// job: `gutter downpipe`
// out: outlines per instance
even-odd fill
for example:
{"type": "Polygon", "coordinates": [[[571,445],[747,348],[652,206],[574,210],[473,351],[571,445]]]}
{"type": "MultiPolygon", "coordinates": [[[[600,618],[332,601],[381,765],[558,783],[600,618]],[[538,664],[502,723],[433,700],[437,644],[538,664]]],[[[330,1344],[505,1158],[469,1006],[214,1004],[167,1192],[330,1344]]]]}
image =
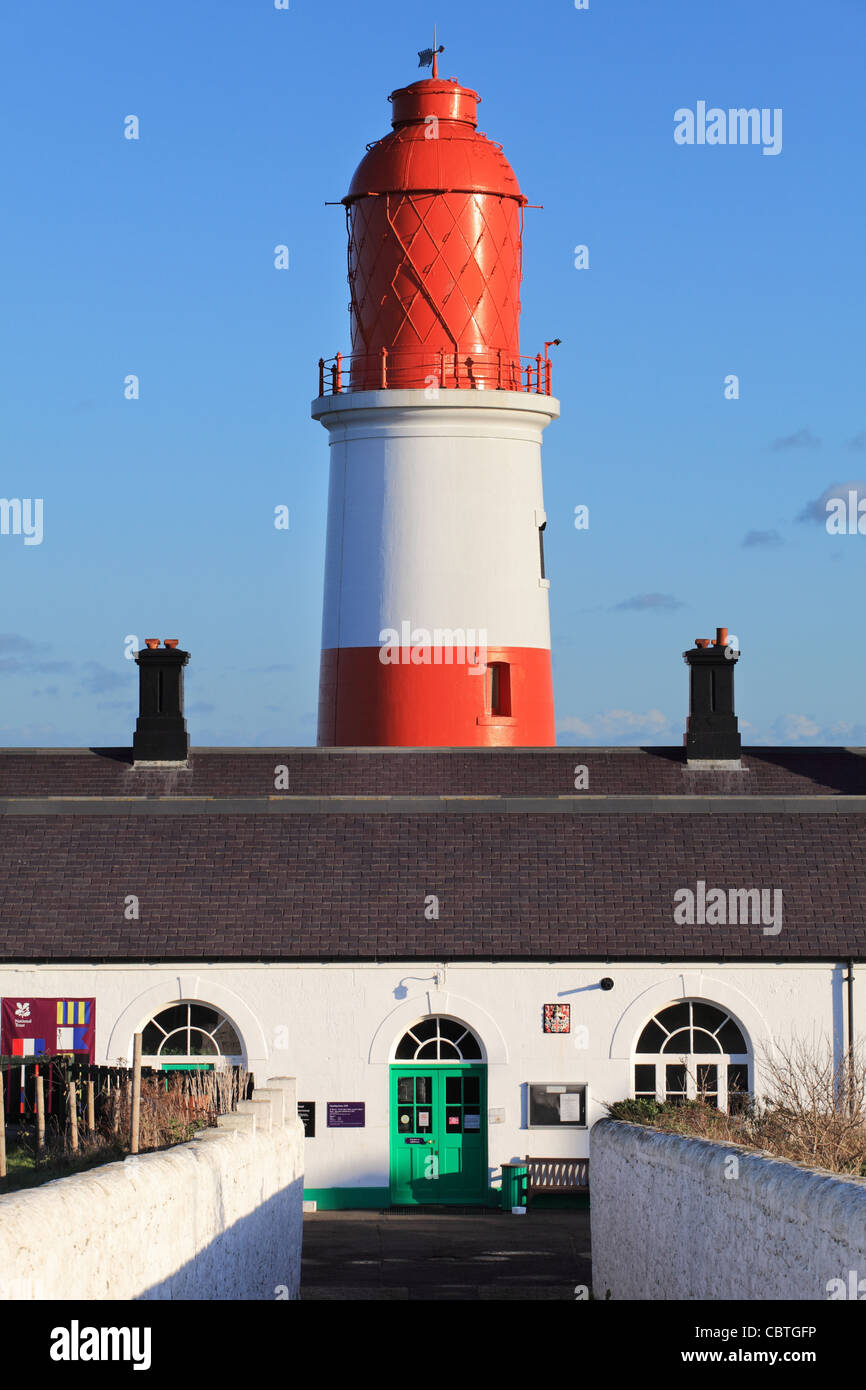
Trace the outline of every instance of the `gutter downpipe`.
{"type": "Polygon", "coordinates": [[[853,1079],[854,1057],[854,1002],[853,979],[853,958],[847,958],[847,1014],[848,1036],[848,1075],[849,1097],[849,1113],[853,1116],[855,1108],[855,1099],[853,1079]]]}

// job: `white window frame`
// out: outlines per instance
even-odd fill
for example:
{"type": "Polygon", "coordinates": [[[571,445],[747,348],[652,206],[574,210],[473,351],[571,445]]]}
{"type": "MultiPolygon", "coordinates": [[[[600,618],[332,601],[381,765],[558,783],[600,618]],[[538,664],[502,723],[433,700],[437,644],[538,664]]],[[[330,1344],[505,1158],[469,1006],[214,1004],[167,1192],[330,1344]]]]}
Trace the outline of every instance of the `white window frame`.
{"type": "Polygon", "coordinates": [[[682,1054],[671,1053],[657,1054],[635,1054],[632,1064],[632,1098],[650,1098],[645,1091],[637,1092],[635,1086],[635,1066],[655,1066],[655,1098],[660,1104],[668,1100],[665,1069],[666,1065],[684,1065],[686,1069],[686,1099],[692,1101],[699,1100],[697,1080],[698,1070],[701,1065],[713,1065],[717,1067],[718,1081],[717,1104],[720,1111],[728,1111],[727,1069],[729,1065],[740,1065],[746,1068],[750,1091],[752,1078],[751,1058],[746,1054],[728,1054],[715,1052],[682,1054]]]}
{"type": "MultiPolygon", "coordinates": [[[[698,1069],[704,1065],[714,1065],[717,1069],[718,1089],[715,1101],[719,1110],[727,1112],[729,1108],[728,1069],[730,1065],[746,1067],[747,1090],[736,1094],[749,1094],[753,1088],[754,1082],[753,1058],[747,1032],[738,1018],[728,1009],[709,998],[690,997],[682,1000],[672,1000],[657,1010],[642,1024],[631,1059],[630,1091],[633,1099],[649,1098],[648,1089],[637,1091],[635,1068],[641,1066],[655,1066],[655,1099],[659,1104],[667,1103],[667,1091],[665,1067],[669,1065],[681,1065],[686,1067],[686,1101],[698,1101],[698,1069]],[[731,1021],[740,1030],[747,1047],[746,1053],[708,1052],[671,1052],[642,1053],[637,1050],[637,1044],[649,1024],[655,1022],[670,1036],[667,1025],[660,1021],[662,1015],[675,1004],[706,1005],[731,1021]]],[[[708,1030],[700,1025],[694,1025],[693,1032],[706,1035],[708,1030]]]]}
{"type": "MultiPolygon", "coordinates": [[[[153,1023],[165,1034],[159,1048],[164,1046],[166,1041],[177,1033],[195,1031],[212,1039],[224,1022],[230,1024],[243,1048],[243,1041],[234,1020],[222,1009],[203,1000],[181,999],[165,1004],[152,1014],[143,1028],[142,1033],[153,1023]],[[177,1006],[187,1007],[187,1024],[168,1033],[159,1021],[160,1015],[177,1006]],[[211,1032],[192,1023],[190,1010],[196,1007],[207,1008],[218,1015],[218,1022],[211,1032]]],[[[161,1071],[164,1064],[171,1067],[195,1066],[199,1068],[209,1066],[216,1070],[245,1065],[243,1053],[223,1053],[218,1050],[210,1053],[186,1054],[142,1053],[142,1065],[161,1071]]]]}

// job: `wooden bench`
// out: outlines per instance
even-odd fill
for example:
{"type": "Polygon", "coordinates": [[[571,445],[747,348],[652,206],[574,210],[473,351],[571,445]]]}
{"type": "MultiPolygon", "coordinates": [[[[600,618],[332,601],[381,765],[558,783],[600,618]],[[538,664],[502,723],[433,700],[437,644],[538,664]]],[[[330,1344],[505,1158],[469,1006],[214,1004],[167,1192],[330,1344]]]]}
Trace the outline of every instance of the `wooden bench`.
{"type": "Polygon", "coordinates": [[[589,1158],[550,1158],[526,1156],[526,1203],[528,1208],[533,1197],[539,1195],[557,1195],[575,1193],[589,1193],[589,1158]]]}

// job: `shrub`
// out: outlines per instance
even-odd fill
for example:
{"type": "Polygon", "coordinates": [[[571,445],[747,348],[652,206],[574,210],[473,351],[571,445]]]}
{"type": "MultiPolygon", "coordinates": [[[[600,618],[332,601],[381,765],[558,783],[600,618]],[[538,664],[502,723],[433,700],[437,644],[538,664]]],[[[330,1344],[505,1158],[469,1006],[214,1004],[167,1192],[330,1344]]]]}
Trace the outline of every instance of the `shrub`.
{"type": "Polygon", "coordinates": [[[734,1143],[833,1172],[866,1177],[866,1066],[862,1046],[839,1059],[828,1041],[794,1039],[765,1050],[761,1058],[765,1081],[761,1097],[740,1097],[735,1113],[725,1113],[701,1100],[667,1103],[644,1099],[622,1100],[604,1106],[611,1118],[649,1126],[663,1131],[734,1143]]]}

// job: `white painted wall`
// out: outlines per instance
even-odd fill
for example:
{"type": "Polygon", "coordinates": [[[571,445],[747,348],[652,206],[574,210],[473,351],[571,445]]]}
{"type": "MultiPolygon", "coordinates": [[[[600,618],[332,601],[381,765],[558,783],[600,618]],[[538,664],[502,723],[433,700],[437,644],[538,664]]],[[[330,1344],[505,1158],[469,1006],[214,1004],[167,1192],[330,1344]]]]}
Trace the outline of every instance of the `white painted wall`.
{"type": "Polygon", "coordinates": [[[486,629],[488,646],[550,648],[548,582],[540,582],[538,527],[544,520],[541,463],[542,430],[560,411],[555,398],[521,393],[443,390],[430,400],[424,390],[360,392],[315,401],[314,414],[329,431],[331,452],[322,648],[378,646],[380,631],[409,622],[415,629],[486,629]]]}
{"type": "MultiPolygon", "coordinates": [[[[606,1114],[602,1103],[630,1096],[634,1047],[643,1025],[658,1009],[679,998],[704,998],[730,1011],[743,1026],[754,1049],[803,1028],[820,1036],[844,1038],[842,967],[825,964],[690,965],[534,963],[448,964],[432,961],[379,964],[293,964],[199,965],[188,969],[161,965],[28,966],[0,968],[0,995],[96,998],[97,1061],[131,1061],[133,1035],[160,1009],[180,999],[199,1000],[221,1009],[232,1019],[244,1043],[246,1064],[259,1078],[279,1073],[298,1077],[299,1098],[317,1102],[317,1134],[306,1144],[307,1188],[387,1186],[389,1171],[388,1068],[400,1036],[416,1020],[436,1011],[460,1019],[474,1029],[487,1053],[490,1108],[504,1110],[505,1121],[489,1126],[489,1163],[496,1176],[501,1163],[526,1156],[587,1156],[588,1130],[527,1129],[521,1111],[527,1083],[587,1083],[590,1123],[606,1114]],[[324,1116],[328,1101],[366,1101],[366,1128],[328,1130],[324,1116]],[[572,1034],[543,1035],[542,1006],[554,1002],[572,1003],[572,1034]],[[605,975],[615,980],[609,993],[598,988],[605,975]]],[[[855,971],[855,1018],[864,1019],[866,972],[855,971]]]]}
{"type": "Polygon", "coordinates": [[[647,1128],[606,1121],[593,1128],[590,1156],[593,1289],[596,1299],[641,1300],[819,1300],[866,1297],[866,1179],[845,1179],[729,1146],[659,1133],[647,1128]]]}
{"type": "Polygon", "coordinates": [[[271,1081],[272,1105],[258,1106],[256,1115],[229,1117],[191,1142],[168,1150],[134,1157],[0,1199],[0,1299],[150,1299],[245,1300],[299,1297],[304,1138],[295,1110],[293,1081],[271,1081]]]}

